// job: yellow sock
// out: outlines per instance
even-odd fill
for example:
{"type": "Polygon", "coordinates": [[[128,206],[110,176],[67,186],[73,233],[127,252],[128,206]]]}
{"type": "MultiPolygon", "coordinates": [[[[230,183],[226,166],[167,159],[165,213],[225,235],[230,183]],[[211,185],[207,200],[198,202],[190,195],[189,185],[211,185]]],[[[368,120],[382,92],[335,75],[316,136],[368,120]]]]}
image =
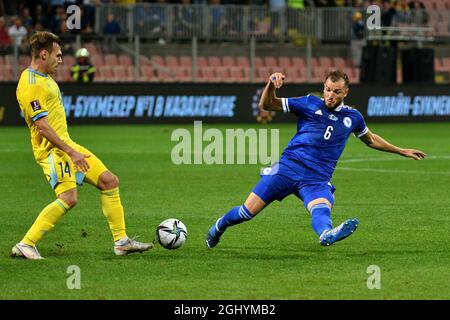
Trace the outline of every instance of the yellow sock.
{"type": "Polygon", "coordinates": [[[115,242],[116,241],[126,236],[125,227],[124,210],[120,200],[119,187],[113,189],[101,191],[101,195],[102,209],[105,216],[107,220],[115,242]]]}
{"type": "Polygon", "coordinates": [[[37,242],[41,240],[45,233],[51,230],[64,214],[69,210],[69,206],[61,199],[57,199],[42,210],[37,218],[22,240],[21,242],[32,246],[36,246],[37,242]]]}

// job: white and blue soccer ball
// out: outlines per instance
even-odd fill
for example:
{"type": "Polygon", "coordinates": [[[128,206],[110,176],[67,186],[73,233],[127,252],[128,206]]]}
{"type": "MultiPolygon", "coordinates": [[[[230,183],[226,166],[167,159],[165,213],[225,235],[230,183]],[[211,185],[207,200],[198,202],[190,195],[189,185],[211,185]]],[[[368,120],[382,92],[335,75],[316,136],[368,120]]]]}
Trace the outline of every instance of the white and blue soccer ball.
{"type": "Polygon", "coordinates": [[[158,241],[161,246],[167,249],[176,249],[182,246],[186,242],[188,233],[187,234],[187,229],[183,222],[177,219],[173,218],[169,218],[161,222],[158,226],[156,232],[156,237],[158,241]]]}

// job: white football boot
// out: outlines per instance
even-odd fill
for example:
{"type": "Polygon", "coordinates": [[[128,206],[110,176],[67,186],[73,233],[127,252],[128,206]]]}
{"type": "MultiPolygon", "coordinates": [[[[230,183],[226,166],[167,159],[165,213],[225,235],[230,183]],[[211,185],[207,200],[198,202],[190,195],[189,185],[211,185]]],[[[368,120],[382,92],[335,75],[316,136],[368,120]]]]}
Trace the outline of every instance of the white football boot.
{"type": "Polygon", "coordinates": [[[40,254],[36,247],[25,244],[21,242],[19,243],[18,243],[12,248],[12,252],[11,256],[14,257],[20,257],[32,260],[37,260],[44,259],[40,254]]]}
{"type": "Polygon", "coordinates": [[[143,252],[153,248],[153,243],[145,243],[139,242],[135,240],[132,238],[125,237],[115,242],[114,249],[115,254],[120,256],[122,255],[126,255],[130,253],[139,252],[143,252]]]}

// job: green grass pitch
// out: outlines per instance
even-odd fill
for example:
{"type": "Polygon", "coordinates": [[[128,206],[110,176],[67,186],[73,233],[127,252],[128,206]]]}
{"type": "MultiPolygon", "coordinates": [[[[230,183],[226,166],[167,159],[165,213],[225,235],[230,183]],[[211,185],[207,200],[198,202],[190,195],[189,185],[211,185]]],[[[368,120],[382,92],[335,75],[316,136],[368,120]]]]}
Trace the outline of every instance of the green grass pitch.
{"type": "MultiPolygon", "coordinates": [[[[79,189],[79,202],[39,244],[40,253],[47,259],[42,261],[29,261],[9,258],[11,247],[21,239],[42,208],[52,201],[54,195],[32,156],[28,130],[24,127],[0,127],[0,192],[1,196],[0,217],[0,299],[206,299],[287,299],[450,299],[450,293],[450,203],[449,190],[450,172],[450,123],[390,124],[368,124],[371,129],[396,145],[421,149],[430,155],[425,161],[415,161],[370,149],[351,136],[333,178],[336,189],[336,202],[332,217],[335,225],[350,217],[358,217],[361,224],[353,236],[330,247],[322,247],[310,226],[310,218],[300,201],[294,196],[273,204],[252,221],[230,228],[216,248],[210,250],[205,247],[204,237],[208,229],[218,216],[227,212],[231,207],[242,204],[258,180],[260,165],[173,165],[170,156],[172,147],[177,143],[170,141],[171,132],[179,126],[162,125],[116,126],[73,126],[69,128],[72,139],[93,151],[120,178],[122,202],[125,208],[127,228],[129,236],[138,235],[140,241],[153,241],[156,225],[166,218],[177,217],[187,225],[189,236],[185,246],[176,250],[166,250],[159,246],[146,253],[120,257],[113,255],[112,238],[101,210],[99,192],[88,184],[79,189]],[[81,288],[73,290],[67,288],[68,266],[77,265],[81,272],[81,288]],[[367,289],[368,269],[373,264],[380,268],[380,289],[367,289]]],[[[267,128],[280,128],[280,152],[295,132],[295,123],[287,125],[270,124],[267,128]]],[[[250,125],[221,125],[217,128],[249,128],[250,125]]]]}

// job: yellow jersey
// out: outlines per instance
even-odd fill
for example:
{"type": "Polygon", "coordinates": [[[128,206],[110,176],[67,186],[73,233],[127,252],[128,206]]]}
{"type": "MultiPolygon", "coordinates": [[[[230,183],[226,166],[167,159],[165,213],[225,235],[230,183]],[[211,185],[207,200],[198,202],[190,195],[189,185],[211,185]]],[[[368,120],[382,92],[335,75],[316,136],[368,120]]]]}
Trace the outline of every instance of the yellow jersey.
{"type": "Polygon", "coordinates": [[[66,115],[59,88],[57,84],[49,75],[41,73],[30,68],[28,68],[21,73],[16,92],[16,96],[20,107],[31,134],[31,142],[35,159],[39,162],[47,158],[49,153],[54,146],[44,137],[39,133],[39,129],[33,122],[47,115],[49,124],[56,133],[60,139],[69,145],[74,145],[73,141],[70,139],[67,127],[66,115]]]}

